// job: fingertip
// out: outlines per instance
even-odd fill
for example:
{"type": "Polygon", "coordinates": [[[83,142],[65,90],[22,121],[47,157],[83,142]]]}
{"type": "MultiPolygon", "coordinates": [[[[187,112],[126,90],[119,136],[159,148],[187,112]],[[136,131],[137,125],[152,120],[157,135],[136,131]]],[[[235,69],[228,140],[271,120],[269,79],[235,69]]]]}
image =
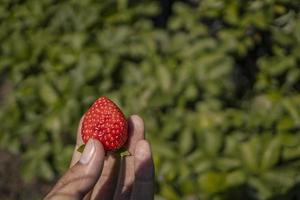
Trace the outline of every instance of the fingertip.
{"type": "Polygon", "coordinates": [[[85,114],[83,114],[79,122],[80,126],[82,124],[85,114]]]}
{"type": "Polygon", "coordinates": [[[139,132],[144,132],[144,121],[140,116],[136,115],[132,115],[128,118],[128,122],[129,134],[131,131],[131,133],[135,130],[137,130],[139,132]]]}
{"type": "Polygon", "coordinates": [[[83,115],[80,120],[78,126],[77,130],[76,145],[79,146],[83,144],[82,138],[81,135],[81,129],[84,118],[84,115],[83,115]]]}
{"type": "Polygon", "coordinates": [[[101,155],[101,157],[104,157],[105,156],[105,152],[103,144],[98,140],[96,139],[90,139],[93,140],[94,143],[96,148],[97,154],[101,155]]]}
{"type": "Polygon", "coordinates": [[[94,187],[98,180],[102,172],[103,167],[104,163],[105,153],[103,146],[98,140],[94,139],[89,139],[82,154],[79,153],[80,157],[79,161],[67,171],[64,175],[58,182],[49,196],[57,197],[63,194],[67,194],[75,199],[80,199],[90,191],[94,187]]]}
{"type": "Polygon", "coordinates": [[[135,114],[134,114],[130,116],[131,119],[136,122],[143,124],[144,122],[144,121],[139,115],[135,114]]]}
{"type": "Polygon", "coordinates": [[[134,154],[135,147],[137,142],[145,138],[144,131],[144,123],[142,118],[137,115],[131,115],[128,119],[128,137],[127,141],[126,146],[131,154],[134,154]]]}
{"type": "Polygon", "coordinates": [[[82,164],[87,164],[91,162],[96,159],[103,159],[104,157],[104,150],[103,146],[98,140],[94,139],[89,139],[85,146],[84,150],[81,155],[79,162],[82,164]]]}
{"type": "Polygon", "coordinates": [[[84,117],[86,115],[83,115],[80,119],[78,126],[78,131],[81,132],[81,128],[83,123],[84,117]]]}
{"type": "Polygon", "coordinates": [[[77,132],[76,137],[76,143],[73,153],[72,159],[70,165],[71,168],[75,163],[77,163],[79,159],[81,154],[77,151],[78,148],[84,144],[82,138],[81,133],[81,129],[84,117],[84,115],[83,115],[80,120],[78,124],[77,132]]]}

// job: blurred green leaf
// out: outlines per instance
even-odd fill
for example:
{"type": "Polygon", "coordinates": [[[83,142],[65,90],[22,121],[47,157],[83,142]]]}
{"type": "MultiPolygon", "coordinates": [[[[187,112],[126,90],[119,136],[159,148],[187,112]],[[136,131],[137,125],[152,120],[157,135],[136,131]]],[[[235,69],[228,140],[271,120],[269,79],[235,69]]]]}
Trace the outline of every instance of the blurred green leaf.
{"type": "Polygon", "coordinates": [[[258,149],[259,151],[260,145],[259,141],[257,137],[253,137],[251,140],[244,143],[240,145],[240,149],[241,159],[243,162],[243,164],[248,171],[256,173],[259,169],[258,149]]]}
{"type": "Polygon", "coordinates": [[[281,143],[279,138],[278,137],[274,137],[265,148],[264,152],[262,156],[261,165],[261,169],[263,170],[267,170],[271,168],[279,161],[280,157],[281,143]]]}
{"type": "MultiPolygon", "coordinates": [[[[160,199],[274,199],[289,197],[299,181],[300,155],[300,139],[299,135],[300,119],[299,93],[300,75],[299,65],[300,57],[300,39],[299,6],[297,1],[287,0],[283,1],[261,0],[245,1],[200,0],[188,1],[131,1],[125,0],[81,1],[67,0],[63,1],[3,0],[0,4],[0,122],[0,149],[16,154],[22,161],[21,174],[31,188],[31,183],[50,182],[57,179],[68,167],[74,147],[79,120],[96,98],[104,94],[117,103],[127,116],[138,114],[144,118],[146,137],[151,143],[156,169],[155,183],[156,187],[155,196],[160,199]]],[[[23,199],[36,199],[19,196],[23,199]]]]}
{"type": "Polygon", "coordinates": [[[199,182],[201,189],[205,192],[211,193],[220,192],[224,189],[225,185],[226,177],[224,174],[215,172],[208,172],[200,177],[199,182]]]}

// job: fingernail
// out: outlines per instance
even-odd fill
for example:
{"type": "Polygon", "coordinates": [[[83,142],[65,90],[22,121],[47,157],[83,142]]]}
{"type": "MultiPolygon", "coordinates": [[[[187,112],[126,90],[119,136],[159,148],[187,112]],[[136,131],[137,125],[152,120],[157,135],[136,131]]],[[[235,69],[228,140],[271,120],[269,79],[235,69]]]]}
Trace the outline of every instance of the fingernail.
{"type": "Polygon", "coordinates": [[[89,163],[89,162],[91,159],[95,151],[95,147],[93,139],[90,139],[87,143],[83,152],[80,158],[79,162],[83,164],[85,164],[89,163]]]}

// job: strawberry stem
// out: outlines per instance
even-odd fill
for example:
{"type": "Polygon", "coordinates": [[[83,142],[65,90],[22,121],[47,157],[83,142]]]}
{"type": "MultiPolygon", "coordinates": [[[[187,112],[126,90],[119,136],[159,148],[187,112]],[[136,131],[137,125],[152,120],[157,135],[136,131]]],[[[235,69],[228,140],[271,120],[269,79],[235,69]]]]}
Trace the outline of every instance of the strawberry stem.
{"type": "Polygon", "coordinates": [[[114,154],[121,157],[130,156],[131,155],[129,151],[124,147],[121,147],[121,148],[115,151],[114,150],[114,154]]]}

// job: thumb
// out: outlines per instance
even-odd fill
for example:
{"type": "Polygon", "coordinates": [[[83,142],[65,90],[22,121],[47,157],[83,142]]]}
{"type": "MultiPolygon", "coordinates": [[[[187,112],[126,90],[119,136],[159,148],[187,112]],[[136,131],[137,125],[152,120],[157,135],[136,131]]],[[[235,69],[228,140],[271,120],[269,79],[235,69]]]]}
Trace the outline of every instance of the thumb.
{"type": "Polygon", "coordinates": [[[47,195],[45,199],[81,199],[93,188],[100,176],[102,171],[104,160],[105,152],[102,145],[98,140],[90,139],[87,143],[79,161],[65,173],[65,174],[58,182],[54,187],[51,192],[47,195]]]}

